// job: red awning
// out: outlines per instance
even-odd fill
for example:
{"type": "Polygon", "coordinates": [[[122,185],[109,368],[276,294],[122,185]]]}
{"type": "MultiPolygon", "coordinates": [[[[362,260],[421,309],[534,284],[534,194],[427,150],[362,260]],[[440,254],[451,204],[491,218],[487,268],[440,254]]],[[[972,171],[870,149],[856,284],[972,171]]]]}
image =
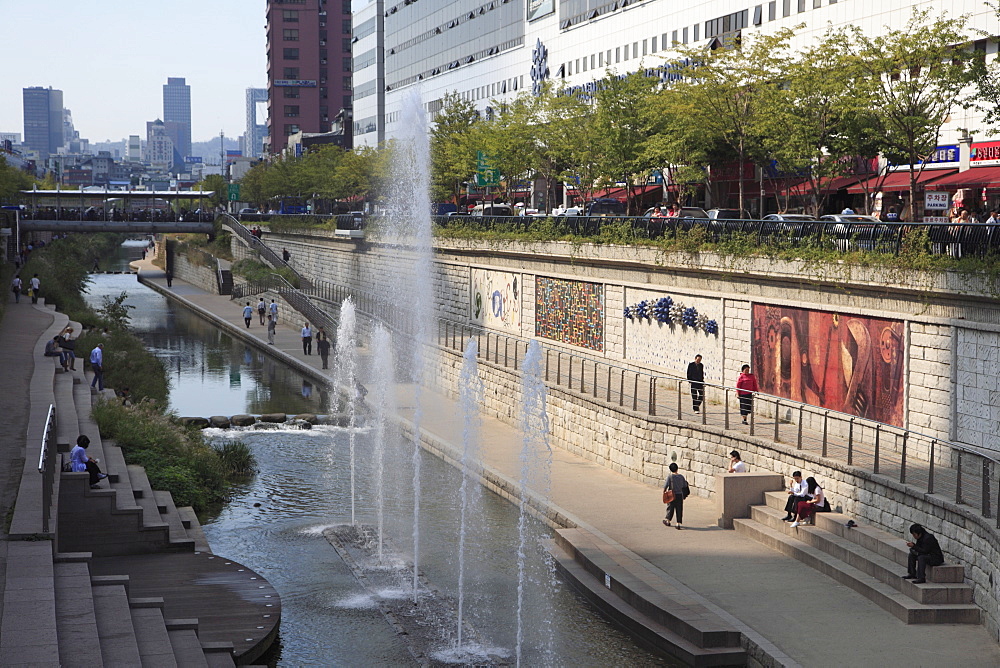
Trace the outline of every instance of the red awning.
{"type": "MultiPolygon", "coordinates": [[[[808,194],[811,191],[808,179],[794,178],[787,179],[764,179],[763,184],[763,188],[765,195],[770,197],[778,194],[782,196],[800,196],[808,194]]],[[[744,188],[748,197],[753,197],[759,195],[760,189],[755,187],[758,184],[753,183],[749,185],[745,183],[744,188]]]]}
{"type": "Polygon", "coordinates": [[[992,189],[1000,189],[1000,165],[999,166],[985,167],[972,168],[963,172],[959,172],[947,177],[934,181],[934,188],[941,187],[948,189],[967,188],[977,188],[986,187],[992,189]]]}
{"type": "MultiPolygon", "coordinates": [[[[593,191],[592,198],[610,198],[625,202],[627,199],[627,192],[625,188],[617,187],[593,191]]],[[[654,190],[662,190],[662,185],[651,185],[637,186],[633,187],[633,196],[640,197],[654,190]]]]}
{"type": "MultiPolygon", "coordinates": [[[[908,190],[910,183],[910,172],[906,170],[893,172],[886,176],[880,188],[877,178],[867,180],[869,192],[899,192],[908,190]]],[[[958,170],[950,169],[942,170],[926,170],[917,177],[917,186],[931,184],[937,185],[938,180],[955,174],[958,170]]],[[[865,190],[860,182],[847,189],[849,194],[864,194],[865,190]]]]}
{"type": "Polygon", "coordinates": [[[863,177],[855,176],[841,176],[843,177],[838,177],[827,183],[822,190],[823,193],[835,193],[857,183],[863,179],[863,177]]]}

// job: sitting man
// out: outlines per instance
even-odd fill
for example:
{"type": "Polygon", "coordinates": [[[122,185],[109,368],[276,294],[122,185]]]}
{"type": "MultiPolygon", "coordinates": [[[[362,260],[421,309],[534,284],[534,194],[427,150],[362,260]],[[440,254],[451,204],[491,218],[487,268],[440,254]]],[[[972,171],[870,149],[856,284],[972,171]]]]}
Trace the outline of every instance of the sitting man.
{"type": "Polygon", "coordinates": [[[60,363],[64,370],[68,370],[68,362],[64,360],[63,351],[59,344],[59,337],[58,335],[46,343],[45,347],[44,356],[53,357],[60,357],[60,363]]]}
{"type": "Polygon", "coordinates": [[[913,524],[909,529],[910,533],[914,540],[905,544],[910,547],[907,566],[908,572],[903,578],[912,580],[914,584],[921,584],[926,582],[925,573],[927,566],[938,566],[944,563],[943,553],[938,542],[934,536],[927,532],[921,524],[913,524]]]}
{"type": "Polygon", "coordinates": [[[803,479],[801,471],[795,471],[792,475],[792,481],[787,491],[789,496],[785,507],[786,515],[782,520],[788,522],[793,521],[798,503],[802,501],[808,501],[807,490],[807,484],[803,479]]]}

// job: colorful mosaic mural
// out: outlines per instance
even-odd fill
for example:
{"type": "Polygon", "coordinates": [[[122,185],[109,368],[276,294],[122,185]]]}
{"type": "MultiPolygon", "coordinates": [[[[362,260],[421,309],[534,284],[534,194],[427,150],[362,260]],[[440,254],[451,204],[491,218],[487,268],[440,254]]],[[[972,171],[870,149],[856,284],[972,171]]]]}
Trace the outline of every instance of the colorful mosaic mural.
{"type": "Polygon", "coordinates": [[[535,335],[557,341],[602,352],[604,348],[604,286],[601,284],[537,276],[535,288],[535,335]]]}
{"type": "Polygon", "coordinates": [[[470,317],[471,321],[491,329],[501,329],[516,335],[521,333],[521,295],[520,274],[509,272],[472,268],[471,273],[470,306],[470,317]]]}

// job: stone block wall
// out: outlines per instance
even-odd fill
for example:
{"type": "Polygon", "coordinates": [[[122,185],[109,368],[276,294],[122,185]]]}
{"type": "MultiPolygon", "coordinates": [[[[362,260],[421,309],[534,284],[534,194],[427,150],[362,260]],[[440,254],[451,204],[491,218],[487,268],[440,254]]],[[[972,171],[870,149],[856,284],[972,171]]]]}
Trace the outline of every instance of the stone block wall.
{"type": "Polygon", "coordinates": [[[178,247],[173,256],[173,266],[174,278],[183,280],[213,294],[218,294],[218,283],[216,273],[216,268],[214,264],[204,264],[184,254],[182,249],[178,247]]]}

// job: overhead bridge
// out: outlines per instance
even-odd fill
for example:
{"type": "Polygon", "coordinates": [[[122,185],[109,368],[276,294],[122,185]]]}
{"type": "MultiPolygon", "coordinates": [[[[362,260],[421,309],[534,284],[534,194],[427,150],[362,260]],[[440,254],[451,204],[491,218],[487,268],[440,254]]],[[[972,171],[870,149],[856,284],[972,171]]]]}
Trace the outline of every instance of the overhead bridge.
{"type": "Polygon", "coordinates": [[[214,232],[213,222],[147,221],[62,220],[26,219],[22,218],[18,224],[22,231],[95,232],[136,233],[151,234],[170,232],[210,234],[214,232]]]}

